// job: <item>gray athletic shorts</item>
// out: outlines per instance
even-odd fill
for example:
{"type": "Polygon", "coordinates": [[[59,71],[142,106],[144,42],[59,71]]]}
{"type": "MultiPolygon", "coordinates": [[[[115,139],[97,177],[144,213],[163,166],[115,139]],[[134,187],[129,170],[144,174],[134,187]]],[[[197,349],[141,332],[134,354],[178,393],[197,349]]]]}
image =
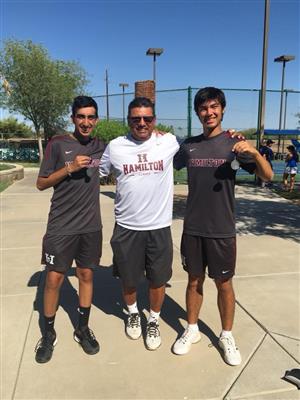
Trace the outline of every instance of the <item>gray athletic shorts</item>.
{"type": "Polygon", "coordinates": [[[236,237],[224,238],[209,238],[198,236],[194,236],[183,233],[181,243],[181,255],[183,268],[190,274],[196,276],[203,276],[207,267],[208,269],[208,274],[210,278],[227,280],[233,276],[235,272],[236,258],[236,237]]]}
{"type": "Polygon", "coordinates": [[[130,230],[116,224],[114,230],[111,240],[111,245],[113,252],[114,275],[121,278],[123,286],[136,288],[144,275],[149,280],[154,287],[159,287],[165,285],[172,275],[173,248],[170,227],[155,230],[141,231],[130,230]]]}
{"type": "Polygon", "coordinates": [[[42,264],[46,265],[47,270],[51,270],[62,273],[66,273],[68,269],[72,266],[73,260],[75,260],[77,267],[93,269],[99,266],[100,259],[102,252],[102,230],[99,231],[81,234],[69,235],[60,235],[46,234],[43,239],[42,264]]]}

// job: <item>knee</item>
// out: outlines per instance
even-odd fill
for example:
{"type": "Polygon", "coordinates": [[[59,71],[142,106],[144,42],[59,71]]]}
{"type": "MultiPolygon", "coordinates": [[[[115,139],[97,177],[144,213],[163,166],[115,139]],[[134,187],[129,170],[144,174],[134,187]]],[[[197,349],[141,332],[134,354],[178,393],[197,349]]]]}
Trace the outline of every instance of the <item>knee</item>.
{"type": "Polygon", "coordinates": [[[233,291],[232,281],[231,277],[230,279],[224,280],[215,280],[215,282],[217,289],[219,293],[228,293],[233,291]]]}
{"type": "Polygon", "coordinates": [[[137,287],[131,287],[123,286],[122,289],[124,294],[127,295],[131,295],[135,294],[137,289],[135,288],[137,287]]]}
{"type": "Polygon", "coordinates": [[[188,283],[188,290],[191,291],[196,291],[201,294],[203,293],[203,285],[205,277],[190,277],[188,283]]]}
{"type": "Polygon", "coordinates": [[[76,271],[77,276],[79,280],[80,281],[84,283],[91,283],[93,280],[93,271],[89,269],[77,268],[76,271]]]}
{"type": "Polygon", "coordinates": [[[45,289],[48,290],[55,290],[59,289],[62,284],[64,279],[64,276],[65,275],[56,273],[54,274],[50,272],[50,273],[47,274],[45,285],[45,289]]]}

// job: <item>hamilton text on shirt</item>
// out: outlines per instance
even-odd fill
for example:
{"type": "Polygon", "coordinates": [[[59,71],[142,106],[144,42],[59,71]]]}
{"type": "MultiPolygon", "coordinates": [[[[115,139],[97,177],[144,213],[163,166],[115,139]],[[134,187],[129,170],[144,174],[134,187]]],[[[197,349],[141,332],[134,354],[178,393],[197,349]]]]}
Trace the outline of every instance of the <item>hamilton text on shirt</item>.
{"type": "Polygon", "coordinates": [[[143,153],[145,154],[139,154],[137,155],[138,159],[136,164],[123,164],[123,171],[124,175],[130,174],[131,173],[147,171],[163,171],[164,169],[163,160],[148,162],[147,158],[147,154],[143,153]]]}
{"type": "Polygon", "coordinates": [[[218,167],[223,164],[227,162],[227,160],[225,159],[218,159],[211,158],[207,159],[189,159],[188,161],[189,167],[218,167]]]}

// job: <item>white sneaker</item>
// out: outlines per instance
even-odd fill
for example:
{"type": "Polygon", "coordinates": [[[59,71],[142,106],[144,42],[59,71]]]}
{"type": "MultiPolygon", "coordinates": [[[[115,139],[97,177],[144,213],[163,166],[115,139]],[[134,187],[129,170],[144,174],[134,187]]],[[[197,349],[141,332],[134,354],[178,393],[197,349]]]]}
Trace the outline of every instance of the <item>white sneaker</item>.
{"type": "Polygon", "coordinates": [[[161,339],[158,322],[154,321],[147,323],[146,334],[146,346],[148,350],[156,350],[161,344],[161,339]]]}
{"type": "Polygon", "coordinates": [[[181,337],[177,340],[173,346],[173,352],[178,355],[182,355],[186,354],[190,351],[191,347],[191,345],[196,343],[200,341],[201,339],[200,331],[192,332],[187,327],[181,337]]]}
{"type": "Polygon", "coordinates": [[[236,346],[233,336],[229,336],[229,337],[225,336],[221,336],[218,343],[219,347],[223,350],[224,359],[226,363],[232,366],[236,366],[240,364],[242,360],[241,361],[241,356],[239,351],[237,347],[236,346]]]}
{"type": "Polygon", "coordinates": [[[142,332],[141,325],[141,321],[139,313],[131,313],[133,314],[129,314],[128,317],[125,330],[127,336],[131,339],[135,340],[139,338],[141,336],[142,332]]]}

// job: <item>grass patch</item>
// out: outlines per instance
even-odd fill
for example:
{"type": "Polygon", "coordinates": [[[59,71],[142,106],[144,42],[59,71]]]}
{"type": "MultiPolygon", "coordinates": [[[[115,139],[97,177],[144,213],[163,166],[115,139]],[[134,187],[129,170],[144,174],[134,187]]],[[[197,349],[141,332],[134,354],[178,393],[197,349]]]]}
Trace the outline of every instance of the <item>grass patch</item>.
{"type": "Polygon", "coordinates": [[[34,162],[18,161],[14,161],[14,164],[22,166],[25,168],[38,168],[40,167],[40,163],[38,162],[34,162]]]}
{"type": "Polygon", "coordinates": [[[0,163],[0,171],[9,170],[14,168],[14,167],[13,165],[0,163]]]}
{"type": "Polygon", "coordinates": [[[12,182],[8,181],[2,181],[4,182],[0,182],[0,192],[4,191],[6,188],[12,184],[12,182]]]}

